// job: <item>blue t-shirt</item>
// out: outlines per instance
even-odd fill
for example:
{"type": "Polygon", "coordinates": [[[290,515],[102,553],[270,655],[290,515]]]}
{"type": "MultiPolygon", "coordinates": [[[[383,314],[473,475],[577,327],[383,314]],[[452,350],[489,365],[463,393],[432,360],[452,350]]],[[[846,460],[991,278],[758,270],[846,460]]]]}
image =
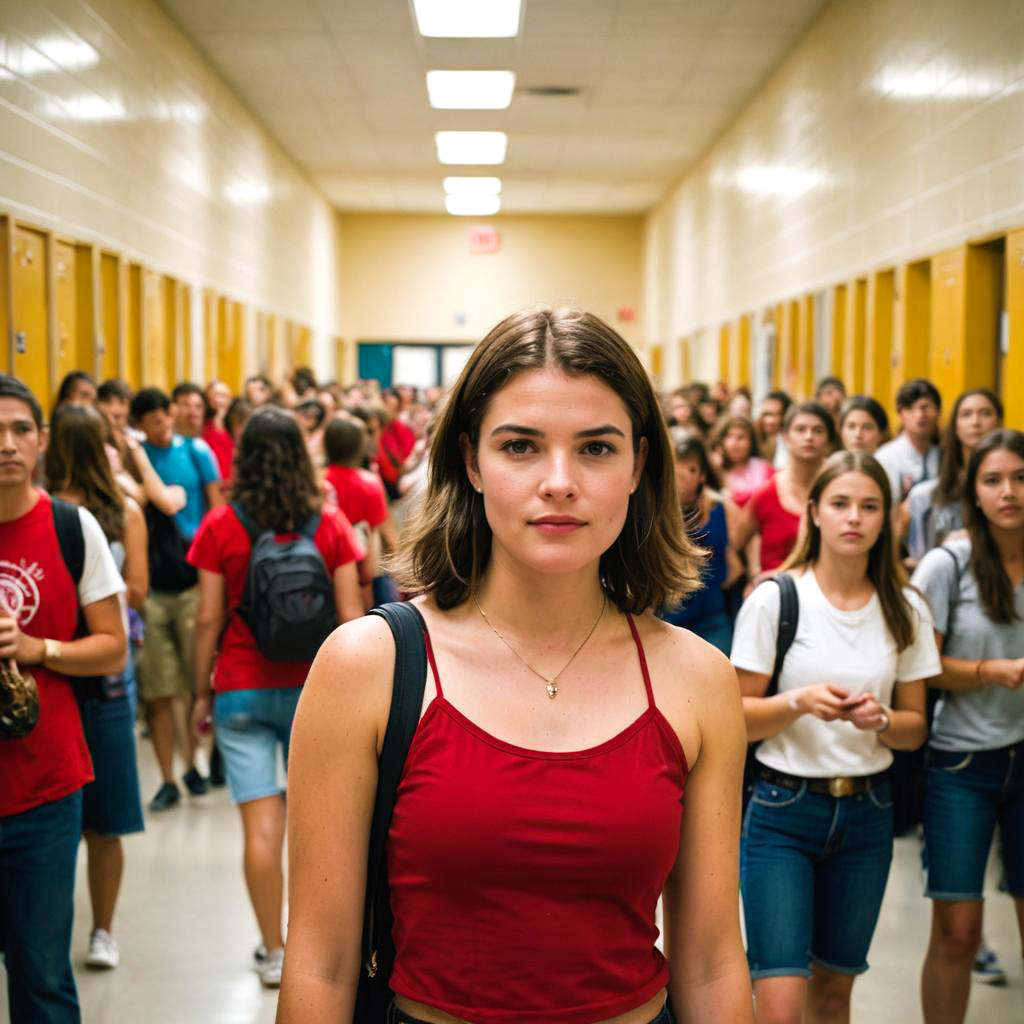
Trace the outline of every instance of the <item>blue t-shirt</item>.
{"type": "Polygon", "coordinates": [[[157,447],[145,440],[142,444],[157,474],[165,484],[182,486],[186,492],[187,500],[185,507],[176,514],[176,522],[185,539],[190,541],[195,537],[207,508],[205,487],[212,482],[219,482],[221,478],[215,457],[210,447],[202,439],[188,439],[174,433],[170,447],[157,447]]]}

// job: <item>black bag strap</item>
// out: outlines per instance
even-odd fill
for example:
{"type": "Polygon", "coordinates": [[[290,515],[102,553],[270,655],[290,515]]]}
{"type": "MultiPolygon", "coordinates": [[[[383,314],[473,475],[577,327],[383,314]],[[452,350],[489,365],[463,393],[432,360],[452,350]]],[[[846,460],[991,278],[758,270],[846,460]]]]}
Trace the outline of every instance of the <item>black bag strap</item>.
{"type": "Polygon", "coordinates": [[[322,521],[322,516],[318,513],[314,513],[307,519],[298,532],[302,535],[306,537],[311,541],[315,541],[315,536],[319,528],[322,521]]]}
{"type": "Polygon", "coordinates": [[[423,699],[427,667],[424,620],[416,607],[408,602],[395,602],[378,606],[368,613],[385,618],[395,638],[395,663],[392,696],[389,716],[378,764],[378,781],[369,842],[366,899],[363,924],[363,967],[371,974],[376,971],[377,937],[374,933],[374,924],[382,915],[373,908],[381,901],[387,906],[390,899],[382,884],[386,869],[385,848],[398,786],[412,740],[419,722],[423,699]]]}
{"type": "Polygon", "coordinates": [[[778,691],[779,680],[786,655],[796,635],[799,618],[799,600],[795,582],[788,573],[782,572],[770,579],[780,587],[780,612],[777,633],[775,660],[765,697],[774,696],[778,691]]]}
{"type": "Polygon", "coordinates": [[[944,650],[948,638],[954,610],[959,602],[960,588],[960,581],[962,570],[959,558],[953,549],[945,545],[939,545],[937,549],[943,551],[951,558],[955,568],[955,573],[951,589],[948,619],[943,644],[944,650]]]}
{"type": "Polygon", "coordinates": [[[252,545],[255,546],[257,540],[264,531],[260,528],[258,524],[245,510],[239,502],[231,502],[231,507],[237,517],[249,536],[252,545]]]}
{"type": "Polygon", "coordinates": [[[59,545],[64,562],[76,586],[80,583],[84,571],[85,551],[85,541],[78,506],[54,497],[52,501],[52,512],[59,545]]]}

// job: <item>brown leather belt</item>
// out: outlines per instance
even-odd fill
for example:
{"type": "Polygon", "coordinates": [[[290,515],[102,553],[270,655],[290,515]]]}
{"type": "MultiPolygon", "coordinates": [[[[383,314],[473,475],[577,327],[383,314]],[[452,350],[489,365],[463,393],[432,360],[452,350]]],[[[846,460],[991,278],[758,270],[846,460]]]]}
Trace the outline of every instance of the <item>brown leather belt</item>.
{"type": "Polygon", "coordinates": [[[807,791],[839,798],[865,793],[869,788],[883,781],[888,775],[887,771],[865,776],[821,778],[806,778],[778,771],[763,765],[758,765],[758,777],[771,784],[795,791],[806,785],[807,791]]]}

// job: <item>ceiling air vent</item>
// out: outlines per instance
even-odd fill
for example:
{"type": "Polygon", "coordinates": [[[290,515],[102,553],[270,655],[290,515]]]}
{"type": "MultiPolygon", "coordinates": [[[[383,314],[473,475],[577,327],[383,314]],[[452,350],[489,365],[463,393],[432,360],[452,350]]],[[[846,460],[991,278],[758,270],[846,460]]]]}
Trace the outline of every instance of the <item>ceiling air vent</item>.
{"type": "Polygon", "coordinates": [[[579,87],[570,86],[548,85],[546,86],[540,86],[526,87],[518,91],[532,95],[542,97],[570,97],[579,95],[583,90],[579,87]]]}

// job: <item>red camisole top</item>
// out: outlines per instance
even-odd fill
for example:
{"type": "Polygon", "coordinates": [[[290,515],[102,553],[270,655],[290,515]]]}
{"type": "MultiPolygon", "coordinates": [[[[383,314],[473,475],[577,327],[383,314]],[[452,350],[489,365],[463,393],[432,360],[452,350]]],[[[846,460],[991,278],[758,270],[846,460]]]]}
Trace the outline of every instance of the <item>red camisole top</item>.
{"type": "Polygon", "coordinates": [[[668,983],[668,965],[656,946],[655,907],[678,853],[687,765],[677,734],[655,704],[642,644],[632,617],[628,618],[649,703],[638,719],[609,740],[585,750],[566,752],[533,751],[502,741],[476,726],[445,699],[428,635],[425,642],[437,692],[418,726],[399,787],[389,836],[388,859],[396,957],[391,986],[394,992],[477,1024],[592,1024],[642,1005],[668,983]]]}

